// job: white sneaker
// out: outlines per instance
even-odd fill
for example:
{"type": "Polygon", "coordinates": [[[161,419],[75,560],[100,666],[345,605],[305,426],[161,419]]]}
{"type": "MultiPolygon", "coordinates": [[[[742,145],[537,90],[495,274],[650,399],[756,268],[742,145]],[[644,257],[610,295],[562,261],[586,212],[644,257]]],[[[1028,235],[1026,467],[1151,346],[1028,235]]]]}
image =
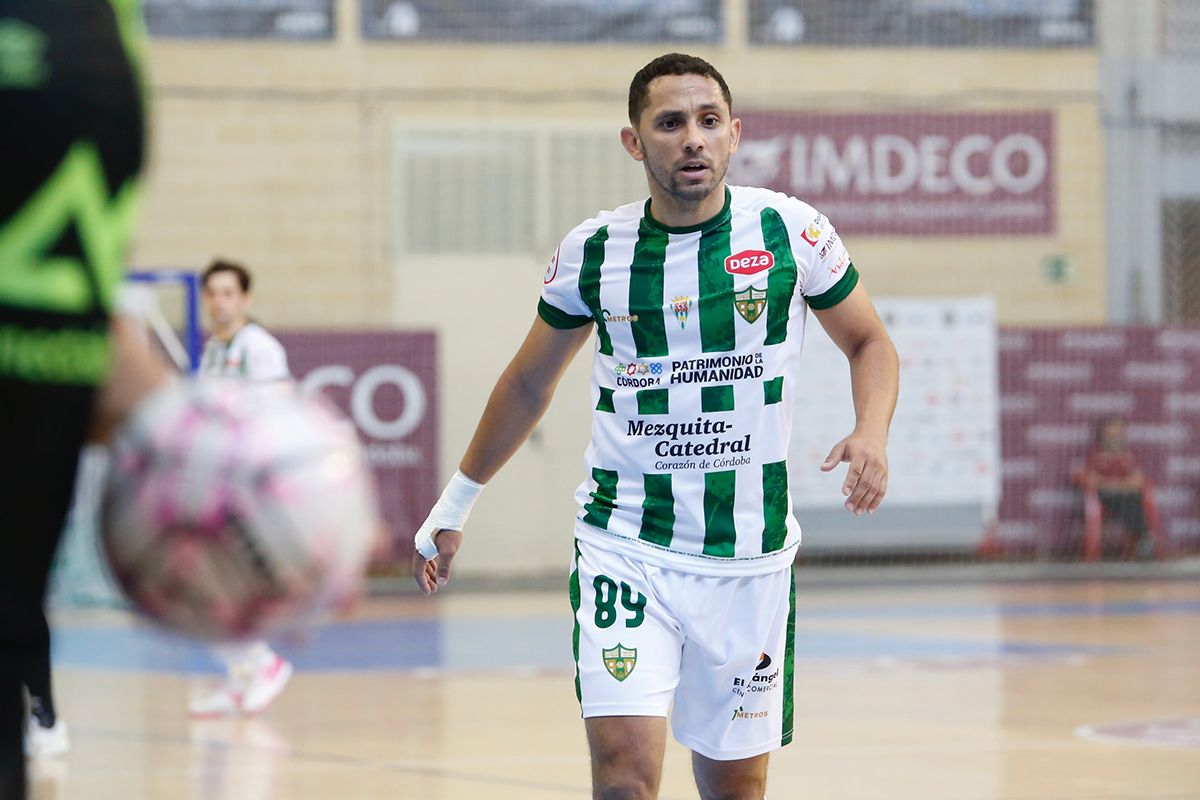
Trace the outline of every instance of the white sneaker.
{"type": "Polygon", "coordinates": [[[55,724],[48,728],[41,726],[35,717],[30,717],[26,730],[25,751],[28,757],[37,759],[61,756],[67,753],[70,749],[67,725],[61,718],[56,719],[55,724]]]}
{"type": "Polygon", "coordinates": [[[189,705],[189,714],[192,718],[201,719],[208,719],[235,716],[241,712],[241,695],[231,683],[230,683],[209,694],[193,700],[189,705]]]}
{"type": "Polygon", "coordinates": [[[293,672],[291,663],[272,652],[255,668],[241,697],[241,711],[247,715],[256,715],[266,709],[282,692],[293,672]]]}

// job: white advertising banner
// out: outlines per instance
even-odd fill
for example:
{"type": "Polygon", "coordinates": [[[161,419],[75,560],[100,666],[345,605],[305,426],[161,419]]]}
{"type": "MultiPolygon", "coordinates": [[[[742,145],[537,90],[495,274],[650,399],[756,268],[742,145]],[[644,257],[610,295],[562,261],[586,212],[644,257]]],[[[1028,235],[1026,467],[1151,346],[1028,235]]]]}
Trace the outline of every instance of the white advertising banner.
{"type": "MultiPolygon", "coordinates": [[[[900,356],[900,391],[888,447],[890,471],[886,506],[980,505],[985,516],[991,519],[999,501],[1001,483],[997,343],[994,301],[984,297],[959,299],[882,299],[875,302],[900,356]]],[[[847,360],[814,318],[809,317],[791,452],[790,484],[796,510],[839,507],[843,501],[840,489],[847,465],[828,474],[818,468],[833,445],[852,431],[855,420],[847,360]]]]}

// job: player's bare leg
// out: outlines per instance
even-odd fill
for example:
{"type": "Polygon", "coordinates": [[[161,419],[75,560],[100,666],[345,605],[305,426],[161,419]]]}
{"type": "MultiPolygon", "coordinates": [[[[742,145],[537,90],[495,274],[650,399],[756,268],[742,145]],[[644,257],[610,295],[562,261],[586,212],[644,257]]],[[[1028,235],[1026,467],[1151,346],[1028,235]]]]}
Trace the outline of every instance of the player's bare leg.
{"type": "Polygon", "coordinates": [[[593,795],[594,800],[652,800],[657,797],[661,778],[666,738],[666,719],[661,717],[623,717],[589,717],[585,722],[591,756],[593,795]]]}
{"type": "Polygon", "coordinates": [[[714,760],[693,752],[693,772],[702,800],[764,800],[769,755],[765,754],[744,759],[725,761],[714,760]]]}

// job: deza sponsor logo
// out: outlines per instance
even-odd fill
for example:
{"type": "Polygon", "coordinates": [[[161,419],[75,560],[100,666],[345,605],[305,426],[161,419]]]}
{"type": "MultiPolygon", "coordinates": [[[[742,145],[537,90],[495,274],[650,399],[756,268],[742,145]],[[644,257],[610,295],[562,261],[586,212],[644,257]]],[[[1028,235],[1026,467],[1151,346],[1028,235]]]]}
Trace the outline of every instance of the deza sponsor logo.
{"type": "Polygon", "coordinates": [[[753,275],[770,269],[775,263],[771,252],[759,250],[744,250],[725,258],[725,271],[730,274],[747,275],[753,275]]]}

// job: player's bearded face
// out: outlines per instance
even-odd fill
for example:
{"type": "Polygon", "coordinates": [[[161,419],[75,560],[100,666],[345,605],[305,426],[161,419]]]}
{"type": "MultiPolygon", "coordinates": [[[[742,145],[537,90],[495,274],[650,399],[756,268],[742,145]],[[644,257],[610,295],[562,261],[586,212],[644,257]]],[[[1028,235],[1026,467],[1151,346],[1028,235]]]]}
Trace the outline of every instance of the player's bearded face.
{"type": "Polygon", "coordinates": [[[733,119],[718,85],[711,78],[695,75],[669,76],[657,77],[650,85],[648,95],[649,104],[643,112],[637,129],[645,167],[651,180],[676,201],[685,205],[701,202],[720,186],[726,174],[731,156],[736,150],[741,123],[733,119]]]}

